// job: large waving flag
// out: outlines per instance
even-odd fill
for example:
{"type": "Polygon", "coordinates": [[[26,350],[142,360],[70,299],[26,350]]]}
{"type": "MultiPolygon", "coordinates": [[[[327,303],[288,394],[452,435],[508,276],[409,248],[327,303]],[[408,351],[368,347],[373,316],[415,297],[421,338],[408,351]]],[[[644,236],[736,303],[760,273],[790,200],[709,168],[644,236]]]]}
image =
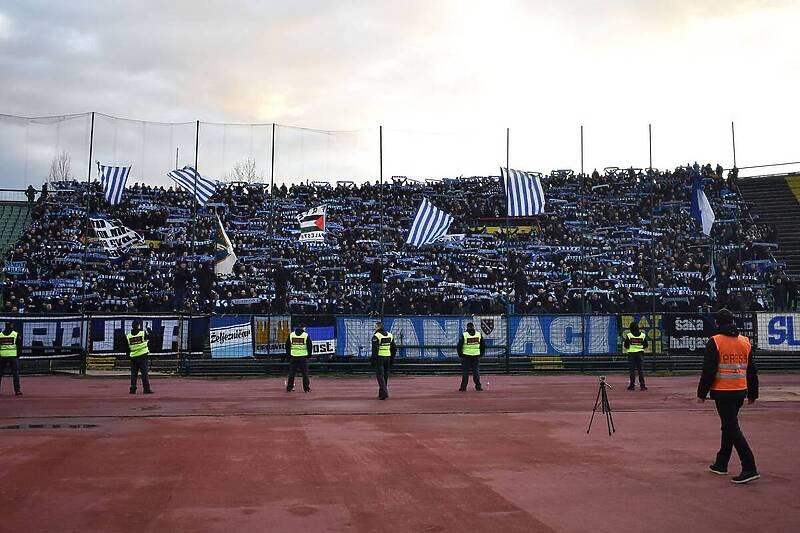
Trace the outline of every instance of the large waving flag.
{"type": "Polygon", "coordinates": [[[215,274],[226,276],[233,274],[233,267],[238,259],[235,253],[231,242],[226,233],[218,214],[216,215],[217,227],[215,247],[214,270],[215,274]]]}
{"type": "Polygon", "coordinates": [[[217,182],[201,176],[193,167],[186,166],[182,169],[177,169],[166,174],[173,180],[184,190],[194,195],[199,205],[205,206],[211,196],[216,192],[217,186],[217,182]]]}
{"type": "Polygon", "coordinates": [[[526,172],[501,167],[501,174],[505,185],[507,204],[507,216],[512,217],[519,217],[543,214],[545,207],[545,198],[542,186],[538,175],[526,172]]]}
{"type": "Polygon", "coordinates": [[[300,236],[299,238],[301,242],[324,242],[326,227],[326,204],[312,209],[298,215],[297,219],[300,226],[300,236]]]}
{"type": "Polygon", "coordinates": [[[120,253],[124,252],[133,245],[144,243],[143,236],[131,229],[127,227],[118,219],[111,219],[101,214],[91,213],[89,216],[90,223],[94,231],[101,246],[113,256],[117,257],[120,253]]]}
{"type": "Polygon", "coordinates": [[[104,196],[107,202],[112,205],[116,205],[120,203],[131,167],[125,167],[101,165],[99,161],[96,161],[101,182],[104,192],[104,196]]]}
{"type": "Polygon", "coordinates": [[[413,220],[406,244],[421,246],[432,243],[446,234],[453,221],[453,217],[435,206],[425,198],[424,198],[413,220]]]}
{"type": "Polygon", "coordinates": [[[691,216],[702,224],[702,230],[705,235],[710,235],[711,229],[715,221],[715,215],[705,194],[704,189],[703,179],[698,173],[693,177],[691,196],[691,216]]]}

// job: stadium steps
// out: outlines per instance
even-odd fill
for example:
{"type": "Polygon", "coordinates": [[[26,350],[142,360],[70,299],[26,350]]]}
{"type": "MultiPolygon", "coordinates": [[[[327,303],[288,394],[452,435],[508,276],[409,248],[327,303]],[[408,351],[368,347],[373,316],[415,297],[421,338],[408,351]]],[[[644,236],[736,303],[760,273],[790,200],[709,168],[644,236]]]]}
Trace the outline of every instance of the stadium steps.
{"type": "Polygon", "coordinates": [[[30,224],[31,220],[27,204],[23,202],[0,202],[0,253],[4,256],[30,224]]]}
{"type": "Polygon", "coordinates": [[[786,272],[791,275],[800,275],[800,234],[797,230],[797,222],[800,218],[800,176],[767,176],[740,180],[739,188],[743,198],[752,205],[752,211],[759,216],[761,222],[774,225],[777,229],[779,249],[774,254],[777,260],[786,262],[786,272]]]}

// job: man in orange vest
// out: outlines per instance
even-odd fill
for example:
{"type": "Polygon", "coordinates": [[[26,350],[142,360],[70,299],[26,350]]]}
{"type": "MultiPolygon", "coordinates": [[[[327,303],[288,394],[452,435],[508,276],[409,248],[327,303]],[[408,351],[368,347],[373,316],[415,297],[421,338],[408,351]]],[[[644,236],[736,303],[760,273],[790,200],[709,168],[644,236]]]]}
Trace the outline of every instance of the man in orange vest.
{"type": "Polygon", "coordinates": [[[758,396],[758,384],[757,369],[751,353],[751,346],[748,338],[738,334],[733,314],[728,309],[722,309],[716,313],[718,334],[712,336],[706,347],[702,373],[697,392],[698,402],[704,402],[709,391],[716,404],[716,408],[721,420],[721,446],[714,463],[707,469],[712,473],[727,475],[727,466],[734,446],[741,461],[742,471],[740,475],[732,478],[732,483],[746,483],[760,478],[756,466],[754,456],[739,426],[738,413],[746,397],[749,404],[754,404],[758,396]]]}

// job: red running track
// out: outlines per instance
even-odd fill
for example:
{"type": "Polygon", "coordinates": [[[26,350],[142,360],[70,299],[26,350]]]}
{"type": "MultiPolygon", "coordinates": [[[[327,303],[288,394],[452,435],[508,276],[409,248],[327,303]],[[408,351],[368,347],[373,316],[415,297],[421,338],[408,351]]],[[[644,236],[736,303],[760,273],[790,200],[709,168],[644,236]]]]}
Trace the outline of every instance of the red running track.
{"type": "MultiPolygon", "coordinates": [[[[113,378],[23,377],[24,397],[11,397],[7,377],[0,398],[0,520],[0,530],[12,532],[58,531],[93,532],[152,531],[176,532],[317,531],[433,532],[446,531],[595,532],[800,531],[800,375],[762,375],[762,401],[743,409],[740,421],[755,453],[763,478],[743,487],[705,471],[719,444],[719,423],[712,403],[694,402],[695,377],[653,377],[648,391],[625,391],[626,377],[610,376],[616,435],[608,437],[604,418],[596,418],[591,434],[585,433],[597,390],[596,377],[570,376],[486,376],[486,391],[457,393],[458,377],[392,377],[389,401],[377,401],[375,381],[365,378],[312,378],[313,393],[285,393],[283,379],[216,380],[169,378],[153,379],[154,396],[128,396],[126,380],[113,378]]],[[[736,454],[730,468],[738,474],[736,454]]]]}

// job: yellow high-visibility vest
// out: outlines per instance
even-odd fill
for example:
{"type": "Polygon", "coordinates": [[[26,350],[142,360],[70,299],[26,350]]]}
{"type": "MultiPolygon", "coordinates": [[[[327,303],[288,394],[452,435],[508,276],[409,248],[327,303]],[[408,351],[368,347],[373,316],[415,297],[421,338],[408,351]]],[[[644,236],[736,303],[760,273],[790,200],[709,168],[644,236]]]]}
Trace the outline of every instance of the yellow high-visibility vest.
{"type": "Polygon", "coordinates": [[[18,355],[17,350],[17,340],[18,332],[14,331],[7,335],[1,332],[0,333],[0,357],[15,357],[18,355]]]}
{"type": "Polygon", "coordinates": [[[393,340],[393,335],[390,333],[382,334],[377,331],[374,335],[378,340],[378,356],[385,357],[391,357],[391,344],[393,340]]]}
{"type": "Polygon", "coordinates": [[[304,332],[298,335],[294,331],[289,335],[290,345],[290,355],[294,357],[308,356],[307,341],[309,337],[308,333],[304,331],[304,332]]]}
{"type": "Polygon", "coordinates": [[[463,332],[463,339],[462,354],[465,356],[479,356],[480,354],[481,332],[475,331],[474,335],[470,335],[468,331],[463,332]]]}
{"type": "Polygon", "coordinates": [[[127,341],[129,346],[131,358],[138,357],[149,354],[148,344],[145,338],[145,333],[143,330],[134,335],[130,333],[126,335],[127,341]]]}

